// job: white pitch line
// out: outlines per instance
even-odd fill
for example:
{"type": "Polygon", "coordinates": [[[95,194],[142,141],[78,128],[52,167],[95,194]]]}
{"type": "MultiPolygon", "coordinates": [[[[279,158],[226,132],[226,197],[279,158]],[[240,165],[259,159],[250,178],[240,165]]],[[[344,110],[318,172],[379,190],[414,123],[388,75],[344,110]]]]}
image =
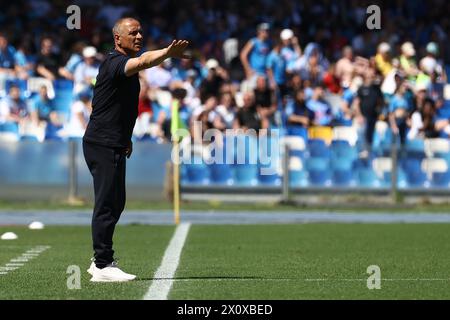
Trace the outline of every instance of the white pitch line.
{"type": "Polygon", "coordinates": [[[12,259],[7,263],[3,266],[0,266],[0,275],[6,275],[10,272],[18,269],[23,266],[27,262],[39,256],[39,254],[50,248],[50,246],[37,246],[23,253],[22,255],[12,259]],[[35,253],[30,253],[30,252],[34,252],[35,253]]]}
{"type": "Polygon", "coordinates": [[[171,288],[173,283],[173,278],[178,267],[179,262],[182,250],[190,228],[190,223],[182,223],[177,227],[173,236],[166,250],[160,266],[157,270],[151,285],[143,298],[145,300],[167,300],[171,288]]]}
{"type": "MultiPolygon", "coordinates": [[[[279,281],[287,281],[292,282],[292,281],[315,282],[340,282],[338,281],[347,282],[366,282],[368,279],[347,279],[343,278],[327,279],[295,279],[279,278],[281,279],[273,278],[265,278],[267,279],[259,278],[261,279],[256,278],[252,279],[252,278],[243,279],[237,278],[215,278],[217,279],[209,278],[193,278],[191,279],[172,279],[172,281],[177,282],[190,282],[194,281],[209,282],[207,281],[216,282],[221,282],[232,281],[239,282],[270,281],[276,282],[279,281]]],[[[393,278],[382,278],[381,281],[387,281],[394,282],[399,281],[399,282],[403,281],[408,282],[421,281],[425,282],[430,281],[449,281],[450,283],[450,278],[432,278],[428,279],[424,278],[397,279],[393,278]]]]}

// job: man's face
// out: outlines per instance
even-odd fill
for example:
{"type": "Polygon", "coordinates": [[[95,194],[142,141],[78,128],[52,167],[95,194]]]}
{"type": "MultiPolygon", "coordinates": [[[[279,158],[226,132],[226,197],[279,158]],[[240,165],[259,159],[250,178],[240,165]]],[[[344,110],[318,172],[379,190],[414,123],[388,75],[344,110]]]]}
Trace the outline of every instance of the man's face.
{"type": "Polygon", "coordinates": [[[250,107],[252,106],[254,101],[253,97],[254,96],[248,93],[246,93],[243,98],[244,106],[245,107],[250,107]]]}
{"type": "Polygon", "coordinates": [[[7,39],[3,36],[0,36],[0,50],[4,50],[7,47],[8,43],[7,39]]]}
{"type": "Polygon", "coordinates": [[[20,96],[20,90],[16,87],[11,87],[10,91],[10,95],[11,99],[16,101],[19,100],[20,96]]]}
{"type": "Polygon", "coordinates": [[[266,88],[266,79],[263,77],[259,77],[258,76],[256,85],[257,89],[261,90],[265,90],[266,88]]]}
{"type": "Polygon", "coordinates": [[[88,57],[84,59],[87,65],[93,65],[95,61],[95,58],[93,57],[88,57]]]}
{"type": "Polygon", "coordinates": [[[48,95],[47,97],[47,88],[44,86],[42,86],[39,91],[40,97],[43,99],[47,99],[48,95]]]}
{"type": "Polygon", "coordinates": [[[51,53],[52,45],[52,40],[47,38],[42,41],[41,48],[41,52],[45,55],[47,55],[51,53]]]}
{"type": "Polygon", "coordinates": [[[129,51],[134,53],[138,53],[142,47],[143,38],[142,35],[142,31],[141,26],[139,22],[135,20],[129,20],[124,22],[121,28],[119,36],[120,46],[122,48],[126,51],[129,51]]]}
{"type": "Polygon", "coordinates": [[[263,29],[262,29],[258,31],[258,35],[260,39],[265,40],[267,40],[269,37],[269,32],[267,30],[263,29]]]}

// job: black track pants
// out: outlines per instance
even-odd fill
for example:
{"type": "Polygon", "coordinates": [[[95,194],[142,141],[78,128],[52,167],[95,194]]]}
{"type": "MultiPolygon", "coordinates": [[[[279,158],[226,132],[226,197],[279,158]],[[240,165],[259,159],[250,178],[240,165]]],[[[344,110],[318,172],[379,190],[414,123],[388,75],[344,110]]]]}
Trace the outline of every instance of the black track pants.
{"type": "Polygon", "coordinates": [[[97,267],[102,268],[114,260],[113,240],[113,234],[117,223],[124,208],[126,196],[125,185],[126,160],[125,151],[90,143],[83,141],[83,150],[85,159],[89,169],[93,177],[95,198],[95,203],[92,220],[92,236],[95,262],[97,267]]]}

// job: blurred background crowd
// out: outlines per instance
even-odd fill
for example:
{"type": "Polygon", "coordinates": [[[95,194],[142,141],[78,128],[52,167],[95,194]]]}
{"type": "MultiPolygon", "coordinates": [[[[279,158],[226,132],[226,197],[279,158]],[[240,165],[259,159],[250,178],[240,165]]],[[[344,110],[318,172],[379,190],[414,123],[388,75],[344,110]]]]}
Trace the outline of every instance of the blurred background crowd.
{"type": "Polygon", "coordinates": [[[386,1],[346,0],[341,1],[319,0],[261,0],[257,1],[171,0],[150,1],[94,0],[66,1],[30,0],[1,1],[0,17],[0,126],[3,131],[15,131],[22,138],[33,137],[40,141],[83,135],[91,109],[92,90],[101,61],[113,45],[111,29],[115,21],[122,16],[132,16],[139,19],[143,27],[146,51],[165,47],[173,38],[190,40],[191,60],[169,60],[140,74],[141,89],[138,118],[134,134],[136,139],[147,139],[161,142],[170,141],[171,102],[175,99],[180,100],[180,119],[188,129],[196,120],[202,123],[202,130],[215,127],[219,130],[277,128],[287,135],[314,138],[314,128],[352,127],[357,129],[366,152],[374,143],[374,136],[391,132],[403,144],[409,139],[444,137],[450,136],[450,95],[447,75],[450,63],[450,44],[447,40],[450,27],[450,2],[443,0],[408,0],[386,1]],[[75,3],[81,7],[81,30],[66,29],[66,7],[75,3]],[[367,7],[375,3],[381,7],[381,30],[371,30],[366,27],[367,7]]]}

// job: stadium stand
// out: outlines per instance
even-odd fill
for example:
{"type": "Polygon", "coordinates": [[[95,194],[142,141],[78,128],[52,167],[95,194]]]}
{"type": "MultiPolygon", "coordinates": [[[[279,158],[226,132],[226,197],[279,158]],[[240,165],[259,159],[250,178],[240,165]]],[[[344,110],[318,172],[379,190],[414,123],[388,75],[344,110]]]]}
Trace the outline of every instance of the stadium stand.
{"type": "MultiPolygon", "coordinates": [[[[202,121],[202,134],[208,129],[227,131],[256,129],[256,136],[227,134],[221,148],[224,155],[221,163],[211,163],[209,151],[197,146],[188,152],[194,157],[182,158],[181,179],[183,185],[246,187],[264,186],[281,187],[284,175],[289,174],[289,184],[296,187],[383,188],[390,186],[392,177],[392,154],[394,145],[398,153],[397,183],[400,188],[448,188],[450,177],[450,88],[448,74],[450,68],[447,11],[435,12],[433,8],[442,1],[378,1],[383,11],[383,28],[378,33],[366,30],[363,20],[357,18],[368,1],[355,1],[355,6],[345,7],[344,2],[283,0],[281,5],[275,1],[259,1],[244,3],[233,0],[223,2],[215,1],[166,1],[155,7],[149,3],[134,4],[118,0],[111,7],[123,7],[141,19],[148,50],[165,46],[168,40],[176,36],[190,38],[193,60],[170,61],[142,73],[139,115],[146,114],[133,142],[171,143],[170,129],[172,94],[177,88],[187,91],[180,110],[181,123],[193,136],[194,120],[202,121]],[[271,146],[260,143],[258,129],[279,130],[279,139],[276,153],[270,153],[271,146]],[[404,109],[407,137],[403,146],[399,138],[397,124],[389,120],[404,109]],[[275,45],[280,39],[281,32],[290,35],[278,53],[275,45]],[[258,71],[265,80],[265,90],[255,89],[258,71]],[[174,5],[187,14],[171,16],[169,8],[174,5]],[[246,43],[264,51],[252,50],[240,55],[246,43]],[[287,173],[283,167],[283,159],[289,156],[287,173]],[[245,14],[250,7],[259,14],[252,16],[245,14]],[[233,139],[232,147],[228,149],[226,139],[233,139]],[[413,48],[413,56],[401,48],[413,48]],[[206,20],[209,28],[198,29],[206,20]],[[290,154],[284,155],[284,146],[288,146],[290,154]],[[276,8],[279,13],[267,21],[276,8]],[[244,107],[244,100],[249,96],[249,105],[244,107]],[[173,20],[171,25],[159,22],[173,20]],[[213,96],[218,101],[206,102],[213,96]]],[[[64,27],[65,10],[59,10],[71,2],[41,0],[52,14],[61,18],[49,20],[45,15],[33,14],[29,3],[24,4],[28,11],[15,2],[5,4],[5,12],[17,12],[16,23],[0,20],[1,34],[10,53],[15,51],[16,76],[11,78],[0,71],[0,94],[0,141],[7,143],[65,142],[74,137],[60,129],[74,117],[72,107],[79,97],[74,91],[73,73],[83,58],[78,47],[92,46],[96,48],[95,60],[100,63],[111,48],[110,28],[113,17],[101,10],[101,1],[94,1],[82,9],[90,26],[75,35],[55,31],[64,27]],[[20,115],[9,94],[10,86],[17,86],[28,104],[42,85],[46,86],[62,125],[55,125],[46,120],[44,138],[24,129],[34,125],[25,113],[20,115]],[[44,37],[51,37],[59,68],[66,69],[51,80],[39,76],[37,70],[40,42],[44,37]],[[24,59],[30,66],[25,76],[21,68],[24,59]],[[20,45],[25,38],[31,45],[26,51],[20,45]],[[39,25],[43,28],[35,31],[32,25],[39,25]]]]}

